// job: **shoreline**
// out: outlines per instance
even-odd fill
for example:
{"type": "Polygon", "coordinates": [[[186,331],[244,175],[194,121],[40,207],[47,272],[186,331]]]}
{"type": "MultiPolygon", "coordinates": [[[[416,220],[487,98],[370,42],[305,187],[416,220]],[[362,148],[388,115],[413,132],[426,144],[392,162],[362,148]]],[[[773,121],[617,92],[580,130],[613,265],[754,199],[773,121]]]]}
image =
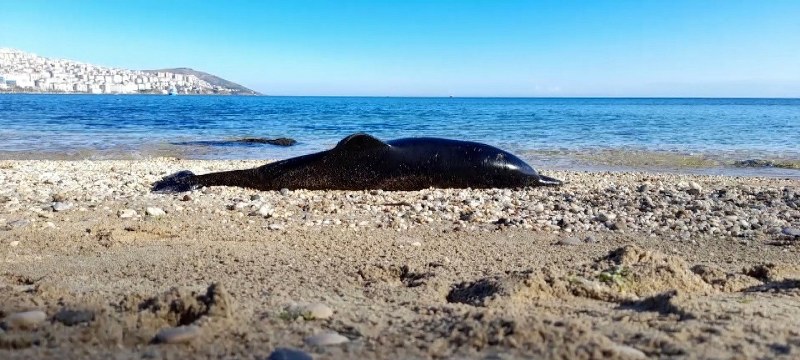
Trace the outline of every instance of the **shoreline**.
{"type": "Polygon", "coordinates": [[[355,358],[581,358],[640,359],[648,357],[706,357],[789,358],[796,355],[800,312],[794,304],[800,292],[800,181],[793,179],[639,173],[591,173],[551,170],[542,173],[567,181],[564,186],[517,189],[432,189],[404,192],[368,191],[262,191],[217,186],[179,194],[151,194],[149,184],[168,174],[187,169],[199,173],[251,167],[263,163],[256,160],[158,160],[0,161],[0,314],[0,359],[53,358],[265,358],[283,348],[297,349],[318,359],[355,358]]]}

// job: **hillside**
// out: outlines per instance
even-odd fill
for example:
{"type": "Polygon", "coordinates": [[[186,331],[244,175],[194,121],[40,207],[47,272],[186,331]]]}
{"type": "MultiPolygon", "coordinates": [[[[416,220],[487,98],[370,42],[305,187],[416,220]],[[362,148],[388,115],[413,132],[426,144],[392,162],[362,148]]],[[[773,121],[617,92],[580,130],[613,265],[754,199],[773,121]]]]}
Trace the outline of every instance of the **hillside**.
{"type": "Polygon", "coordinates": [[[189,68],[167,68],[169,69],[145,70],[142,71],[149,73],[166,72],[187,75],[193,75],[200,79],[205,81],[212,85],[230,89],[233,90],[232,93],[240,95],[260,95],[260,93],[245,87],[241,85],[205,72],[199,71],[189,68]]]}

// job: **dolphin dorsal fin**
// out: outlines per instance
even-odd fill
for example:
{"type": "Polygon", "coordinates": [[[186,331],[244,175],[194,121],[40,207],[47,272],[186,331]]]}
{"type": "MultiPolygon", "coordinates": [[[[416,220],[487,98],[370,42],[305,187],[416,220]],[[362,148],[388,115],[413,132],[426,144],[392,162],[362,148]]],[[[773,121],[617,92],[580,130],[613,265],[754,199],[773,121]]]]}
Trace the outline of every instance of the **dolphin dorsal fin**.
{"type": "Polygon", "coordinates": [[[355,150],[362,150],[388,147],[389,145],[375,137],[365,133],[355,133],[344,138],[336,145],[335,150],[346,150],[350,151],[355,150]]]}

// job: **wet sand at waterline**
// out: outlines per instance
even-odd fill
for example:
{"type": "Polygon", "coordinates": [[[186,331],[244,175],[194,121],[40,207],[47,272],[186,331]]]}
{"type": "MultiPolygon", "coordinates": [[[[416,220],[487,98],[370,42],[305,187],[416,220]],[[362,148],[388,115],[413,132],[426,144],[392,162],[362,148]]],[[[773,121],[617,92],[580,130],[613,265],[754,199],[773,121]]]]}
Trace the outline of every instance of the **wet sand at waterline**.
{"type": "Polygon", "coordinates": [[[413,192],[353,191],[258,191],[235,188],[211,188],[175,195],[149,194],[150,183],[184,168],[199,173],[261,165],[259,161],[198,161],[152,159],[125,161],[0,161],[0,318],[0,358],[265,358],[280,348],[298,349],[316,358],[496,358],[796,358],[800,352],[800,261],[800,180],[790,179],[632,172],[620,173],[541,171],[568,183],[562,187],[509,190],[432,189],[413,192]]]}

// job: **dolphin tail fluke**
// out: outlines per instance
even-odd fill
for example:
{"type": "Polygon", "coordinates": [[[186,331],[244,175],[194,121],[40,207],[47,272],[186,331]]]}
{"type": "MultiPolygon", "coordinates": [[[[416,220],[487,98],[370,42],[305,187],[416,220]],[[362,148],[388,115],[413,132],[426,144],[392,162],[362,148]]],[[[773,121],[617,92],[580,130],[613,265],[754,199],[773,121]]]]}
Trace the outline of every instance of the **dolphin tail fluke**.
{"type": "Polygon", "coordinates": [[[181,171],[167,176],[153,184],[151,191],[157,193],[173,193],[190,191],[199,187],[199,177],[190,171],[181,171]]]}
{"type": "Polygon", "coordinates": [[[539,177],[536,183],[537,186],[558,186],[563,184],[564,183],[560,180],[553,178],[541,175],[539,175],[539,177]]]}

